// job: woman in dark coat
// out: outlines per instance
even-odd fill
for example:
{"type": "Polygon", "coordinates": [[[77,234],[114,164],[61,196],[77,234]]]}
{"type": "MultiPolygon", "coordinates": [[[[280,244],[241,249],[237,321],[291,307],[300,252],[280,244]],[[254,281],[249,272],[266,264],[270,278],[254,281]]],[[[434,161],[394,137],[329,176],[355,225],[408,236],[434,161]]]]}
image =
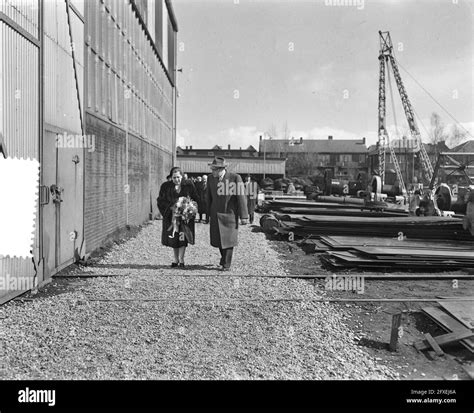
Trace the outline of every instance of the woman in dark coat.
{"type": "Polygon", "coordinates": [[[195,231],[194,224],[194,219],[190,220],[187,225],[189,231],[185,231],[181,223],[178,232],[173,233],[172,221],[173,215],[173,208],[178,198],[188,196],[197,203],[198,199],[194,185],[190,180],[184,180],[182,170],[178,167],[173,167],[170,173],[171,177],[171,181],[165,182],[161,185],[160,191],[157,200],[159,210],[163,218],[162,229],[162,236],[161,240],[163,245],[172,247],[174,251],[174,262],[170,265],[173,267],[184,267],[184,258],[189,236],[192,240],[191,243],[194,244],[195,231]]]}

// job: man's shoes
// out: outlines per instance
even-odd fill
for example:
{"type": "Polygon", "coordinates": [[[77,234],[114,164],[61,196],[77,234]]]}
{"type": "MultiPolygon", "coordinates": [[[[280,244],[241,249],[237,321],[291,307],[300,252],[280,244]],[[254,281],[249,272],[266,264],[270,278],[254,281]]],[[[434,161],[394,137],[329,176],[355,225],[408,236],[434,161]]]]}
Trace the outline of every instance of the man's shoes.
{"type": "Polygon", "coordinates": [[[184,268],[185,266],[185,264],[183,263],[179,263],[178,266],[180,268],[184,268]]]}
{"type": "Polygon", "coordinates": [[[178,267],[178,263],[173,262],[171,265],[171,267],[176,268],[174,267],[178,267]]]}
{"type": "Polygon", "coordinates": [[[224,272],[226,272],[230,271],[230,267],[221,266],[221,269],[220,270],[224,272]]]}

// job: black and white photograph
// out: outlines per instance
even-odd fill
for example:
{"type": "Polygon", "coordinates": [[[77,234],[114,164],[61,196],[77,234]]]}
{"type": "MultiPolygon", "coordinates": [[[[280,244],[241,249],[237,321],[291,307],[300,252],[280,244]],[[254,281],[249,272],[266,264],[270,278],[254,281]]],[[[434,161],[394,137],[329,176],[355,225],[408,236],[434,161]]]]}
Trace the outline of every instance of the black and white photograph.
{"type": "Polygon", "coordinates": [[[305,402],[325,408],[473,411],[474,357],[474,0],[0,0],[0,387],[0,411],[33,410],[168,407],[223,411],[228,408],[296,411],[305,402]]]}

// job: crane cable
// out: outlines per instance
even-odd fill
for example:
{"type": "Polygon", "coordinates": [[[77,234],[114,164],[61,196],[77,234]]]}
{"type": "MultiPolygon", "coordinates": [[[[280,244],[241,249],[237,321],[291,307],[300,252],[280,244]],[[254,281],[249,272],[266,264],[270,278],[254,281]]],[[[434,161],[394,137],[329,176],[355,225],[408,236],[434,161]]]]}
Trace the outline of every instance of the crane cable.
{"type": "Polygon", "coordinates": [[[394,56],[395,60],[400,67],[409,75],[422,90],[430,96],[433,101],[447,113],[449,117],[450,117],[463,129],[464,129],[469,136],[473,137],[473,135],[452,115],[451,114],[444,106],[435,99],[433,95],[429,92],[417,81],[415,77],[410,74],[407,69],[404,68],[394,56]]]}

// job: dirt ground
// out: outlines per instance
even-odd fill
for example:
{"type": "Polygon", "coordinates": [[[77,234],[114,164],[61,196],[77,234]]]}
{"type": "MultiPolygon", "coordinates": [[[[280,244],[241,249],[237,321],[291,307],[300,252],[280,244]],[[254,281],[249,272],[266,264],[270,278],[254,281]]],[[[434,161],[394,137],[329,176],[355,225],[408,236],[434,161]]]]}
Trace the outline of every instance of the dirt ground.
{"type": "MultiPolygon", "coordinates": [[[[471,379],[463,368],[474,361],[472,353],[459,344],[443,347],[446,357],[436,357],[433,351],[418,352],[411,344],[423,338],[423,334],[428,332],[433,336],[439,335],[445,332],[419,310],[424,307],[437,306],[435,302],[352,302],[332,303],[343,312],[356,336],[358,345],[362,346],[377,360],[397,370],[402,380],[423,380],[427,379],[448,380],[466,380],[471,379]],[[397,352],[389,352],[388,347],[392,315],[402,312],[403,335],[400,339],[397,352]]],[[[324,297],[331,298],[357,299],[378,298],[424,298],[431,299],[437,296],[474,296],[474,280],[458,280],[458,288],[453,288],[452,280],[377,280],[365,279],[364,294],[341,291],[329,291],[325,289],[325,280],[321,278],[304,280],[313,285],[324,297]]],[[[332,272],[323,268],[317,254],[307,254],[294,242],[289,242],[267,235],[271,245],[279,254],[285,268],[291,274],[311,274],[332,275],[332,272]]],[[[55,278],[53,282],[41,289],[36,296],[54,296],[79,288],[88,281],[83,279],[73,278],[55,278]]],[[[140,228],[131,228],[122,232],[118,237],[119,241],[111,242],[105,247],[95,253],[88,264],[92,264],[107,252],[114,243],[121,243],[132,238],[139,232],[140,228]]],[[[61,276],[76,271],[78,267],[74,264],[61,272],[61,276]]],[[[19,299],[31,299],[34,294],[27,293],[19,299]]],[[[339,274],[364,275],[364,273],[340,272],[339,274]]],[[[260,232],[261,228],[255,224],[251,231],[260,232]]]]}
{"type": "MultiPolygon", "coordinates": [[[[411,380],[421,379],[454,380],[458,379],[469,380],[469,376],[463,368],[474,361],[473,354],[458,343],[443,348],[446,357],[438,357],[431,351],[418,352],[413,346],[413,342],[423,339],[423,334],[428,333],[434,336],[446,333],[419,310],[424,307],[439,306],[434,302],[344,302],[332,304],[342,308],[351,322],[350,324],[359,339],[358,344],[365,347],[373,356],[398,370],[402,379],[411,380]],[[388,346],[390,335],[392,314],[403,312],[402,318],[403,336],[399,339],[398,352],[390,352],[388,346]]],[[[408,298],[423,298],[430,299],[440,296],[474,296],[474,280],[458,280],[457,288],[453,288],[453,280],[379,280],[365,279],[364,293],[325,290],[325,279],[307,279],[329,299],[408,298]]],[[[290,242],[267,235],[272,245],[281,255],[287,269],[292,274],[310,274],[333,275],[334,273],[322,267],[317,253],[307,254],[294,242],[290,242]]],[[[337,272],[337,274],[363,275],[369,272],[337,272]]]]}

